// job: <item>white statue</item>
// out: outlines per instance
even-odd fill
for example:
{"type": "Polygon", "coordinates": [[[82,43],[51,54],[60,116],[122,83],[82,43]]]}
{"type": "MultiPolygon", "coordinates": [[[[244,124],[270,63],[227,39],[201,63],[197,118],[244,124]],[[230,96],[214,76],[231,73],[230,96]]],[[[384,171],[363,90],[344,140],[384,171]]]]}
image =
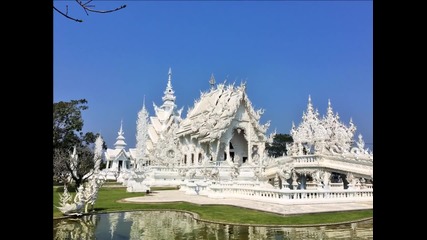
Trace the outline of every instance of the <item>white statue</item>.
{"type": "MultiPolygon", "coordinates": [[[[84,192],[83,194],[84,188],[82,185],[78,188],[78,190],[74,198],[74,202],[72,203],[66,203],[62,206],[60,207],[56,207],[65,215],[82,215],[82,211],[84,207],[85,203],[84,192]]],[[[64,188],[64,195],[66,191],[67,192],[66,188],[64,188]]]]}

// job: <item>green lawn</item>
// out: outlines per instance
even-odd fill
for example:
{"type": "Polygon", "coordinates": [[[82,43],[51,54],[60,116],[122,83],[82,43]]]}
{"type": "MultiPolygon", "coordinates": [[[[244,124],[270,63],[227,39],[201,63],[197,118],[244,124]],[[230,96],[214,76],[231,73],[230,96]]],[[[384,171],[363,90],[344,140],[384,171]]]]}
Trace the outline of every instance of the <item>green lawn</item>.
{"type": "MultiPolygon", "coordinates": [[[[125,187],[117,187],[111,188],[103,186],[100,190],[94,209],[96,212],[101,213],[119,211],[146,210],[180,210],[193,212],[198,214],[202,220],[231,223],[250,224],[281,225],[289,225],[320,224],[353,221],[361,219],[373,217],[373,210],[348,211],[333,213],[320,213],[289,216],[285,216],[237,207],[220,205],[206,205],[202,206],[185,202],[169,203],[120,203],[118,200],[130,197],[144,196],[146,193],[127,193],[125,187]]],[[[53,187],[53,199],[54,203],[53,210],[53,217],[61,217],[62,213],[54,206],[59,206],[59,196],[63,191],[63,187],[53,187]]],[[[161,189],[151,189],[154,191],[170,189],[171,188],[163,188],[161,189]]],[[[71,192],[74,197],[75,192],[71,192]]]]}

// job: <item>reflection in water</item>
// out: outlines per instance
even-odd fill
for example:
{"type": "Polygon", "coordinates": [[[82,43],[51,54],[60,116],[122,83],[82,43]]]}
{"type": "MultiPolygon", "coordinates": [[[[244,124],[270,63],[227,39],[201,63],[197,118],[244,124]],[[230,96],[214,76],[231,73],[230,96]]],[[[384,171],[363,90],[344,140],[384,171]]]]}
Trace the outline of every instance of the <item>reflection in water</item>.
{"type": "Polygon", "coordinates": [[[113,238],[115,230],[116,230],[118,221],[120,217],[120,214],[122,213],[110,213],[108,217],[109,223],[110,226],[109,231],[111,235],[111,239],[113,238]]]}
{"type": "Polygon", "coordinates": [[[270,239],[373,239],[373,224],[372,220],[355,223],[330,226],[304,227],[266,227],[242,226],[207,223],[195,220],[192,215],[188,213],[169,211],[138,211],[134,212],[129,212],[89,215],[78,218],[58,220],[54,220],[54,227],[53,231],[54,239],[130,239],[134,240],[139,239],[163,239],[167,240],[172,239],[222,239],[247,239],[251,240],[270,239]]]}
{"type": "Polygon", "coordinates": [[[54,220],[54,229],[53,233],[54,239],[96,239],[95,234],[95,230],[98,222],[101,217],[100,215],[86,215],[79,218],[74,218],[58,220],[54,220]]]}

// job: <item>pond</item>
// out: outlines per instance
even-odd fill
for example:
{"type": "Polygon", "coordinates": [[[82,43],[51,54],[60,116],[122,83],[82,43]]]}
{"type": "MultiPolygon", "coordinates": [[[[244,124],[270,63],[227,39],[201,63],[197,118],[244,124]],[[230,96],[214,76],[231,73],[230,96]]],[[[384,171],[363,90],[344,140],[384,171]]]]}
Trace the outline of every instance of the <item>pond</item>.
{"type": "Polygon", "coordinates": [[[272,239],[276,240],[285,239],[373,239],[373,221],[370,220],[354,223],[324,226],[298,227],[258,226],[249,226],[209,223],[194,219],[192,214],[184,212],[172,211],[136,211],[132,212],[122,212],[101,214],[87,215],[77,218],[59,219],[53,221],[53,239],[67,239],[71,240],[80,239],[113,239],[117,240],[122,239],[153,239],[157,240],[186,239],[190,240],[197,239],[203,240],[212,239],[218,240],[227,239],[251,240],[272,239]]]}

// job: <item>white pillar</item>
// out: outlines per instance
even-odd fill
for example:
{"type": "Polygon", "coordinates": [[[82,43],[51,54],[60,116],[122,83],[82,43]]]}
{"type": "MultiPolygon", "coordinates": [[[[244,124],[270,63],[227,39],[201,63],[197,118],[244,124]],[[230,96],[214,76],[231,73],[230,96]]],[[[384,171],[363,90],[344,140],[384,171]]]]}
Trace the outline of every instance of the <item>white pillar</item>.
{"type": "Polygon", "coordinates": [[[248,138],[248,162],[251,163],[252,163],[252,150],[251,133],[251,127],[250,122],[249,120],[247,124],[248,128],[247,126],[248,132],[247,134],[248,138]]]}

